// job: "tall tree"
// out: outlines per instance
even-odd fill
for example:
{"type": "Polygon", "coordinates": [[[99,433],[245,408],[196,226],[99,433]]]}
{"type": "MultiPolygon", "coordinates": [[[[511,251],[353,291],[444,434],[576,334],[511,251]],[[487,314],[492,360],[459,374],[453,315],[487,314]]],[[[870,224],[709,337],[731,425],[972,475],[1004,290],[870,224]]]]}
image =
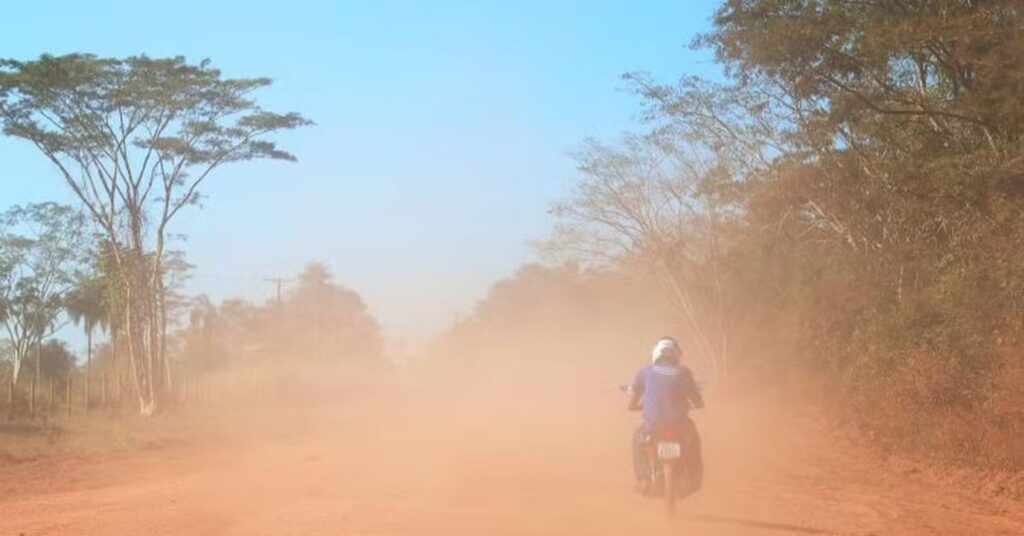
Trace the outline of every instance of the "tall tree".
{"type": "Polygon", "coordinates": [[[284,307],[284,315],[287,320],[287,337],[293,347],[312,357],[322,359],[333,359],[364,360],[371,363],[381,359],[383,348],[379,325],[369,312],[359,293],[334,282],[328,267],[321,263],[309,263],[298,276],[295,286],[288,295],[284,307]]]}
{"type": "Polygon", "coordinates": [[[215,169],[227,164],[256,159],[295,160],[267,137],[271,134],[311,123],[297,113],[278,114],[263,110],[251,96],[254,91],[270,84],[269,78],[227,79],[207,61],[189,65],[183,57],[156,59],[140,56],[118,59],[74,54],[62,56],[45,55],[34,61],[0,60],[0,120],[6,134],[29,141],[56,166],[65,182],[87,208],[109,243],[123,297],[124,331],[141,414],[153,413],[164,384],[163,284],[165,247],[169,223],[185,208],[198,203],[200,188],[215,169]]]}
{"type": "Polygon", "coordinates": [[[12,381],[17,382],[30,351],[60,327],[59,318],[66,295],[73,289],[82,269],[86,219],[72,208],[52,203],[41,203],[12,208],[0,214],[0,317],[12,347],[12,381]]]}
{"type": "Polygon", "coordinates": [[[627,135],[618,145],[589,141],[577,155],[579,177],[571,194],[551,209],[556,221],[556,235],[544,246],[548,251],[593,264],[606,265],[649,276],[664,283],[688,337],[722,380],[727,372],[727,305],[721,270],[721,227],[737,216],[730,200],[722,192],[731,182],[731,176],[713,154],[694,150],[696,146],[682,143],[673,132],[662,130],[648,136],[627,135]]]}

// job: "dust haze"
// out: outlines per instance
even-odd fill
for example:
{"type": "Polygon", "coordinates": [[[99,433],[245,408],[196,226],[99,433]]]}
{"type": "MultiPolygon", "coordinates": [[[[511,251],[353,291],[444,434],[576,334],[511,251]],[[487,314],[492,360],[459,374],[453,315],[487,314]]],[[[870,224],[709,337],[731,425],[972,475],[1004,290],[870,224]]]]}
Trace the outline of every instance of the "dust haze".
{"type": "MultiPolygon", "coordinates": [[[[542,303],[484,303],[480,325],[460,325],[403,366],[340,367],[330,364],[253,369],[253,363],[234,363],[200,385],[199,413],[183,424],[170,417],[183,436],[144,455],[122,453],[83,468],[70,463],[57,477],[4,486],[18,498],[2,503],[10,528],[24,534],[124,534],[142,530],[165,534],[609,534],[633,531],[675,533],[679,527],[664,520],[657,505],[631,494],[629,438],[636,419],[625,411],[625,397],[617,390],[648,358],[650,342],[663,333],[654,314],[643,314],[644,308],[624,307],[620,295],[590,287],[591,296],[546,297],[542,303]],[[237,394],[229,388],[242,382],[246,389],[237,394]],[[487,317],[507,305],[515,308],[487,317]]],[[[708,455],[708,484],[681,523],[708,534],[758,534],[762,523],[810,531],[824,520],[768,494],[758,498],[737,494],[732,479],[797,466],[808,455],[781,441],[780,426],[805,414],[778,415],[786,404],[761,398],[752,416],[743,396],[723,405],[712,387],[705,415],[698,416],[708,455]]],[[[290,363],[296,356],[267,355],[267,363],[290,363]]]]}
{"type": "MultiPolygon", "coordinates": [[[[713,383],[707,364],[693,358],[688,343],[684,359],[705,385],[707,408],[694,414],[705,450],[705,484],[673,520],[665,517],[657,501],[632,494],[629,435],[637,422],[618,389],[649,357],[651,342],[669,331],[657,289],[638,292],[618,278],[534,266],[499,284],[471,315],[400,365],[387,361],[310,361],[301,356],[253,351],[182,391],[176,408],[156,420],[132,425],[174,429],[128,451],[118,449],[87,464],[64,458],[8,466],[1,508],[7,529],[23,534],[326,534],[676,534],[683,530],[696,534],[937,534],[971,534],[979,522],[1010,530],[1023,520],[994,498],[980,503],[970,493],[907,476],[896,466],[879,466],[873,452],[847,442],[812,403],[812,393],[787,380],[738,373],[727,388],[713,383]],[[945,510],[939,528],[934,513],[942,505],[964,508],[956,513],[945,510]]],[[[346,355],[330,344],[319,347],[324,356],[346,355]]],[[[310,343],[286,340],[288,347],[310,343]]]]}
{"type": "Polygon", "coordinates": [[[0,535],[733,535],[814,534],[838,536],[1024,534],[1024,249],[1024,14],[1017,0],[898,2],[715,0],[647,5],[437,6],[316,5],[239,11],[181,1],[170,8],[56,10],[11,6],[0,75],[0,535]],[[446,311],[482,280],[490,286],[458,317],[413,319],[441,331],[409,343],[383,311],[446,311]],[[151,41],[168,55],[110,55],[110,48],[145,49],[151,41]],[[651,424],[663,412],[674,425],[651,424]]]}

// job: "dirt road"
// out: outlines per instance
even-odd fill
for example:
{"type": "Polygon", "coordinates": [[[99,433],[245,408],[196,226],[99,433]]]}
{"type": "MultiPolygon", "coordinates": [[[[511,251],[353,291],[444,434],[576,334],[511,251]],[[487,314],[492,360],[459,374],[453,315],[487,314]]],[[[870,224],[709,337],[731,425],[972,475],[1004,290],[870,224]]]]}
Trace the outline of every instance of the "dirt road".
{"type": "Polygon", "coordinates": [[[227,535],[608,535],[641,534],[750,535],[799,534],[846,535],[1024,534],[1024,505],[980,497],[893,471],[870,455],[831,439],[812,415],[793,415],[783,421],[765,407],[711,408],[699,417],[706,447],[707,477],[704,491],[685,504],[677,520],[665,519],[660,505],[631,494],[627,441],[633,417],[621,413],[621,399],[608,393],[575,408],[571,400],[519,407],[477,400],[439,404],[401,397],[278,416],[234,439],[218,436],[211,445],[170,447],[109,459],[47,462],[0,469],[6,493],[0,496],[0,536],[87,535],[198,536],[227,535]]]}

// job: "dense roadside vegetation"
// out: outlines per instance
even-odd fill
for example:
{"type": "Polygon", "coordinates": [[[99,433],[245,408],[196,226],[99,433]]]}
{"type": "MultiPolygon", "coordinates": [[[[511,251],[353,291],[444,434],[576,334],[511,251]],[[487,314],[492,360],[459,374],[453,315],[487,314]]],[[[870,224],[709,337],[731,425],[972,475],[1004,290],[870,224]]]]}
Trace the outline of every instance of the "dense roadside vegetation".
{"type": "MultiPolygon", "coordinates": [[[[692,45],[712,51],[726,73],[722,80],[685,77],[670,85],[636,72],[624,77],[639,97],[647,129],[612,140],[586,140],[577,153],[578,172],[569,195],[551,207],[556,229],[541,249],[553,259],[574,263],[561,268],[529,267],[502,283],[442,340],[453,355],[506,346],[508,332],[559,344],[558,330],[599,336],[608,325],[654,338],[667,323],[681,336],[691,358],[727,390],[739,374],[769,383],[811,378],[840,417],[884,449],[935,456],[967,465],[1016,470],[1024,468],[1024,193],[1024,107],[1024,70],[1017,59],[1024,51],[1024,20],[1018,3],[1009,1],[851,2],[793,0],[736,0],[722,3],[709,30],[692,45]]],[[[567,344],[592,358],[603,348],[567,344]]],[[[625,361],[635,356],[636,348],[616,348],[625,361]]],[[[575,360],[566,358],[585,370],[588,356],[575,360]]]]}
{"type": "Polygon", "coordinates": [[[1011,1],[851,2],[791,0],[740,0],[723,3],[715,16],[713,29],[694,43],[712,50],[727,72],[724,83],[687,78],[668,86],[639,74],[627,76],[643,102],[651,130],[621,140],[588,142],[579,156],[579,176],[574,193],[553,210],[560,229],[549,245],[553,252],[661,281],[669,291],[694,352],[712,364],[722,379],[738,368],[763,372],[810,371],[827,382],[837,405],[870,436],[889,448],[947,455],[973,465],[1024,468],[1024,254],[1024,161],[1021,156],[1024,127],[1024,71],[1018,59],[1024,50],[1024,21],[1019,4],[1011,1]]]}

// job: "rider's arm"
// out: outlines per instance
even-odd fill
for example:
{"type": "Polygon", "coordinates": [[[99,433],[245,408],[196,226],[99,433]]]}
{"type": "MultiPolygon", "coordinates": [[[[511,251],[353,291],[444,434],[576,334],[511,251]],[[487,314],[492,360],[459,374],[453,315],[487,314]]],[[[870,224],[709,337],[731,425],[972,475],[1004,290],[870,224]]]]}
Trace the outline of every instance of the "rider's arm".
{"type": "Polygon", "coordinates": [[[627,407],[628,411],[640,411],[642,408],[642,398],[644,390],[644,380],[642,370],[636,377],[630,389],[630,399],[627,407]]]}

